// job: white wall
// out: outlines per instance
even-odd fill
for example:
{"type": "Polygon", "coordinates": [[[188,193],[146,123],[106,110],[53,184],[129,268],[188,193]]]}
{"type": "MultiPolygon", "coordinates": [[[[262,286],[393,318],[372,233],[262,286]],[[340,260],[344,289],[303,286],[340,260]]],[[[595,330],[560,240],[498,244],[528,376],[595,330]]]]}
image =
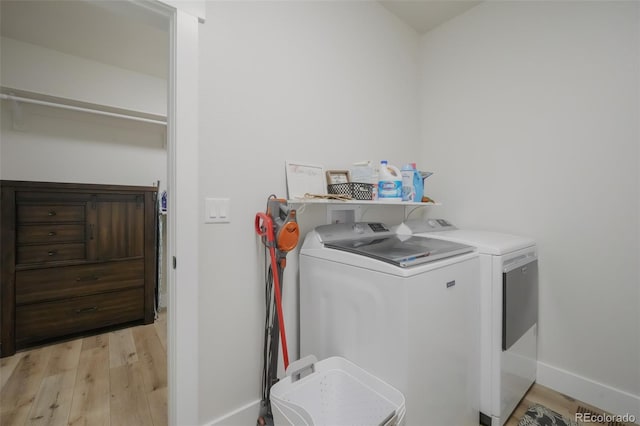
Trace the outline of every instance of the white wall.
{"type": "MultiPolygon", "coordinates": [[[[16,111],[11,101],[1,101],[0,150],[0,179],[135,185],[151,185],[160,179],[162,188],[166,188],[166,127],[159,125],[132,121],[24,103],[19,103],[16,111]]],[[[160,84],[163,80],[3,37],[1,58],[2,70],[0,84],[5,87],[128,109],[135,109],[161,114],[166,113],[166,82],[160,84]],[[135,88],[143,88],[144,95],[135,95],[135,88]]]]}
{"type": "MultiPolygon", "coordinates": [[[[253,229],[254,213],[264,210],[268,194],[286,195],[284,164],[286,159],[340,168],[362,159],[387,159],[398,164],[413,158],[419,137],[418,114],[418,36],[374,2],[207,2],[207,22],[200,29],[200,186],[201,204],[205,196],[231,197],[231,223],[222,225],[200,225],[200,417],[202,424],[217,419],[249,403],[254,411],[246,416],[254,422],[258,412],[252,403],[260,398],[264,304],[263,248],[253,229]]],[[[290,253],[284,285],[284,307],[292,360],[297,358],[297,253],[290,253]]],[[[310,206],[298,216],[305,229],[324,219],[322,211],[310,206]]],[[[221,424],[235,424],[228,417],[221,424]]],[[[365,218],[374,217],[370,210],[365,218]]]]}
{"type": "Polygon", "coordinates": [[[2,37],[0,43],[2,54],[0,65],[1,84],[5,87],[112,107],[166,116],[167,97],[166,80],[68,54],[10,38],[2,37]]]}
{"type": "Polygon", "coordinates": [[[480,227],[533,236],[539,243],[540,285],[539,357],[544,375],[540,380],[574,396],[608,410],[640,414],[640,397],[639,156],[640,43],[638,2],[485,2],[422,37],[421,96],[422,150],[420,162],[435,172],[425,192],[445,204],[435,214],[447,217],[461,227],[480,227]]]}
{"type": "Polygon", "coordinates": [[[165,137],[163,128],[156,125],[125,121],[111,118],[58,110],[34,105],[21,105],[22,117],[17,123],[19,127],[14,129],[13,113],[7,102],[3,102],[0,138],[0,175],[1,179],[132,185],[151,185],[160,179],[162,188],[166,187],[166,151],[163,145],[165,137]]]}

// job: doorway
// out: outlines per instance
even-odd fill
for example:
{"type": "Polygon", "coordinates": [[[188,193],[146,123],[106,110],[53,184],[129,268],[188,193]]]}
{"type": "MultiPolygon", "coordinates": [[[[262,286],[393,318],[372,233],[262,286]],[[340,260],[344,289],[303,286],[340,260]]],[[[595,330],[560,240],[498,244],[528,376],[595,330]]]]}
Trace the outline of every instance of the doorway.
{"type": "MultiPolygon", "coordinates": [[[[167,188],[169,160],[167,146],[170,135],[166,121],[170,86],[169,82],[172,18],[175,12],[155,13],[150,6],[123,2],[94,2],[2,1],[2,36],[3,70],[1,83],[3,96],[2,115],[2,143],[0,178],[11,180],[150,186],[160,182],[160,192],[167,188]],[[145,45],[144,53],[135,45],[138,40],[145,45]],[[163,71],[155,70],[159,62],[163,71]]],[[[83,348],[88,353],[103,346],[114,371],[106,372],[112,386],[132,371],[133,376],[156,376],[139,382],[156,391],[154,406],[165,411],[154,424],[167,423],[167,371],[149,374],[131,367],[120,369],[118,363],[133,365],[135,356],[125,348],[135,341],[131,335],[116,331],[101,338],[87,339],[79,343],[66,343],[57,348],[56,357],[48,349],[30,359],[40,358],[44,362],[40,387],[35,390],[34,404],[45,401],[54,383],[68,385],[74,375],[69,361],[64,368],[54,363],[68,355],[81,361],[83,348]],[[156,396],[161,394],[164,386],[164,402],[156,396]]],[[[159,344],[151,343],[152,335],[134,332],[140,335],[142,351],[157,357],[159,344]]],[[[27,409],[25,415],[41,416],[38,406],[27,409]]],[[[160,286],[166,288],[166,269],[160,286]]],[[[166,335],[155,338],[158,342],[167,341],[166,335]]],[[[72,397],[67,401],[67,407],[73,407],[72,397]]],[[[11,369],[11,360],[2,365],[11,369]]],[[[88,364],[100,368],[93,359],[88,364]]],[[[167,304],[159,305],[160,312],[167,304]]]]}
{"type": "MultiPolygon", "coordinates": [[[[169,23],[169,56],[167,126],[166,136],[168,165],[167,188],[169,193],[168,210],[176,213],[169,216],[167,261],[172,265],[168,267],[168,325],[167,334],[169,424],[198,424],[198,418],[198,262],[198,178],[196,166],[198,159],[198,26],[204,17],[203,2],[178,2],[170,0],[158,1],[138,0],[134,3],[124,2],[111,2],[121,5],[136,5],[142,10],[165,17],[169,23]]],[[[99,2],[103,6],[109,2],[99,2]]]]}

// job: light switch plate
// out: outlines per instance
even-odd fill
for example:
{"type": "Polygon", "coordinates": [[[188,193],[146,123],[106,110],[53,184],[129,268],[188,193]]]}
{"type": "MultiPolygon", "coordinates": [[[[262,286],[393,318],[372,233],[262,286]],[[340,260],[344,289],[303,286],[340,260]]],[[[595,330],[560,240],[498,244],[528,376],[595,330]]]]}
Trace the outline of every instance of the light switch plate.
{"type": "Polygon", "coordinates": [[[230,217],[230,198],[205,198],[205,202],[204,205],[205,209],[204,214],[204,219],[205,223],[229,223],[231,218],[230,217]]]}

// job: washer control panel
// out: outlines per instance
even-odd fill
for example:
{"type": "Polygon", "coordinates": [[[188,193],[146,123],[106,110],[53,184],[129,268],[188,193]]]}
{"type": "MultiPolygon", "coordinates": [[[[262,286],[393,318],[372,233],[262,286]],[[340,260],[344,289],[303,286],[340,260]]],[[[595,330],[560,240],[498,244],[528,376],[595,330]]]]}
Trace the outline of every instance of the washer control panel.
{"type": "Polygon", "coordinates": [[[369,228],[375,233],[382,232],[389,232],[389,229],[384,224],[380,223],[368,223],[369,228]]]}
{"type": "Polygon", "coordinates": [[[408,220],[404,222],[401,226],[407,227],[411,231],[408,233],[412,234],[430,232],[445,231],[458,229],[448,221],[444,219],[416,219],[414,220],[408,220]]]}
{"type": "Polygon", "coordinates": [[[358,222],[354,223],[346,223],[317,226],[315,229],[322,243],[344,240],[364,238],[370,237],[391,236],[396,234],[391,231],[387,225],[377,222],[358,222]]]}
{"type": "Polygon", "coordinates": [[[453,225],[444,219],[427,219],[427,224],[434,229],[441,228],[449,228],[453,227],[453,225]]]}

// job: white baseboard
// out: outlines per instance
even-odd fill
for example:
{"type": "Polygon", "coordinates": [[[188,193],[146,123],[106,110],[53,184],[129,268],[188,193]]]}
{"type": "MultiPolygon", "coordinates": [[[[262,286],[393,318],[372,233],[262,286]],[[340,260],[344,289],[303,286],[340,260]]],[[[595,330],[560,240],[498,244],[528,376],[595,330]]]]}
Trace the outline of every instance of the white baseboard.
{"type": "Polygon", "coordinates": [[[615,415],[623,415],[628,414],[634,416],[637,422],[640,417],[640,396],[629,393],[575,374],[571,372],[549,365],[539,361],[537,371],[537,383],[550,388],[571,397],[596,407],[615,415]]]}
{"type": "Polygon", "coordinates": [[[257,424],[257,421],[260,410],[260,406],[261,400],[257,400],[247,404],[212,421],[206,424],[209,426],[252,426],[257,424]]]}
{"type": "MultiPolygon", "coordinates": [[[[612,414],[623,415],[627,414],[635,416],[637,422],[640,417],[640,397],[577,375],[568,371],[549,365],[539,361],[537,371],[537,383],[555,390],[576,399],[606,411],[612,414]]],[[[260,400],[255,400],[206,424],[210,426],[250,426],[255,425],[259,414],[260,400]]]]}

